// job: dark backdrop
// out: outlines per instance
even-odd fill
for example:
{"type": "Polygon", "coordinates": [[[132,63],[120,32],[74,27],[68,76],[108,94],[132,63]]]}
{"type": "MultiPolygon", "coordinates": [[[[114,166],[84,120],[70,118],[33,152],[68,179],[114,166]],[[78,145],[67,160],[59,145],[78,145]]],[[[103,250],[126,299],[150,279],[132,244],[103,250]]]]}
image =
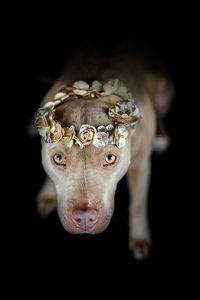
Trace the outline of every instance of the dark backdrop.
{"type": "Polygon", "coordinates": [[[185,238],[188,234],[183,210],[187,199],[187,168],[189,163],[185,158],[185,137],[188,133],[188,126],[183,126],[186,118],[188,98],[186,88],[189,79],[188,66],[194,63],[195,40],[190,34],[195,32],[188,25],[185,13],[175,13],[173,7],[165,14],[165,8],[160,8],[159,13],[149,14],[147,8],[134,11],[127,7],[117,13],[112,8],[107,11],[107,7],[82,10],[83,3],[80,8],[74,8],[63,11],[62,7],[56,8],[50,15],[36,11],[31,16],[26,14],[24,18],[13,24],[10,36],[12,42],[9,50],[13,64],[6,81],[16,92],[11,101],[12,107],[11,111],[12,121],[11,160],[12,172],[9,172],[9,178],[14,184],[7,187],[10,201],[8,212],[12,216],[6,227],[8,231],[7,236],[9,260],[8,277],[19,278],[32,286],[35,291],[40,286],[50,291],[54,287],[56,278],[62,281],[62,289],[69,288],[72,283],[76,283],[75,294],[82,284],[86,290],[91,286],[96,286],[98,291],[110,286],[112,281],[112,288],[117,289],[123,280],[130,289],[135,289],[142,284],[141,293],[149,282],[156,293],[158,284],[162,284],[164,292],[177,284],[177,276],[184,275],[187,260],[184,252],[185,238]],[[136,39],[147,43],[161,59],[168,73],[175,83],[176,92],[170,113],[165,117],[165,123],[171,138],[171,146],[165,154],[152,156],[153,165],[149,195],[149,218],[153,241],[153,247],[148,259],[142,262],[135,261],[128,249],[128,209],[129,197],[125,176],[120,182],[117,190],[115,212],[109,227],[102,234],[95,236],[76,236],[67,233],[62,227],[56,213],[46,219],[40,219],[36,213],[35,198],[45,177],[41,162],[39,138],[29,138],[27,129],[34,113],[49,87],[39,80],[41,76],[57,78],[65,60],[74,49],[85,40],[92,44],[110,45],[127,40],[132,42],[136,39]],[[33,280],[29,278],[34,274],[33,280]]]}

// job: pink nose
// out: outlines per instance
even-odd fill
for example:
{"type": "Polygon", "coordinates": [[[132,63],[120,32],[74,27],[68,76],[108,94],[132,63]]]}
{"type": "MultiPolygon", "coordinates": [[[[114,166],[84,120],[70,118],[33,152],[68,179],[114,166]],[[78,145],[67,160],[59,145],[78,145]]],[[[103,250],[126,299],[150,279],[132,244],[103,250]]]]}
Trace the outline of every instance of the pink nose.
{"type": "Polygon", "coordinates": [[[75,220],[76,225],[82,229],[83,231],[87,230],[87,228],[92,226],[96,221],[98,217],[98,213],[97,210],[93,209],[89,209],[87,210],[73,210],[72,213],[72,217],[74,222],[75,220]]]}

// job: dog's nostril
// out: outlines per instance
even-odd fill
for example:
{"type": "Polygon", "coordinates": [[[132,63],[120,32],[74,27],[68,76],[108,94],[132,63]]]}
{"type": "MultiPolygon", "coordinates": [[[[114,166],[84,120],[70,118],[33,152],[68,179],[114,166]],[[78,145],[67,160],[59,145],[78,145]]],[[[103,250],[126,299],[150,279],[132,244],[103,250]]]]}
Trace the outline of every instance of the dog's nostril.
{"type": "Polygon", "coordinates": [[[98,218],[98,214],[97,210],[93,209],[89,209],[87,210],[73,210],[72,213],[72,217],[76,224],[82,227],[86,227],[93,224],[97,219],[98,218]]]}

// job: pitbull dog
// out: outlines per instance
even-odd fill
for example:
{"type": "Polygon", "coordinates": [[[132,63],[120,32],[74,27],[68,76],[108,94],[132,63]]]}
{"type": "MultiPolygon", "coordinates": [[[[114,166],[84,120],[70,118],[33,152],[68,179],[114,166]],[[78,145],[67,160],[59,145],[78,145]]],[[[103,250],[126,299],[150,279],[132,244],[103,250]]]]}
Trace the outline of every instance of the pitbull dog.
{"type": "MultiPolygon", "coordinates": [[[[73,54],[66,64],[61,75],[53,85],[42,101],[41,106],[52,100],[60,88],[66,84],[72,84],[78,80],[89,82],[96,80],[106,82],[113,78],[118,78],[131,92],[136,103],[142,113],[142,119],[135,127],[134,134],[129,131],[125,147],[119,148],[115,145],[109,144],[102,148],[96,148],[92,144],[82,148],[76,144],[70,148],[60,142],[46,143],[42,138],[42,163],[47,175],[46,179],[37,197],[37,207],[41,216],[48,216],[56,207],[62,224],[67,231],[75,234],[86,233],[97,234],[105,230],[109,223],[113,213],[116,187],[121,178],[127,173],[128,186],[130,194],[129,221],[129,245],[136,258],[140,259],[147,257],[151,244],[151,239],[147,217],[147,200],[148,188],[151,166],[151,155],[155,145],[158,149],[165,148],[167,144],[163,127],[160,120],[167,113],[173,94],[173,84],[160,65],[144,59],[142,55],[136,54],[134,50],[123,47],[110,51],[103,50],[99,53],[86,50],[82,50],[73,54]],[[159,140],[155,139],[159,134],[159,140]]],[[[106,111],[108,105],[88,96],[86,100],[81,98],[63,103],[56,111],[56,119],[63,124],[74,125],[77,130],[84,124],[91,124],[96,127],[100,125],[108,126],[111,122],[106,111]]]]}

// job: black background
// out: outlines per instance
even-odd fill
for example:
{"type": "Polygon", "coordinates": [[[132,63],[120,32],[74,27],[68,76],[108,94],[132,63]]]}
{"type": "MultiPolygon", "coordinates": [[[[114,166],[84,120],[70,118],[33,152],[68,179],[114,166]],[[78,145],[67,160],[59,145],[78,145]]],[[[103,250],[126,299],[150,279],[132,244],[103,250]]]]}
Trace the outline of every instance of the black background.
{"type": "Polygon", "coordinates": [[[11,146],[11,164],[9,164],[9,185],[6,186],[9,199],[5,225],[6,230],[7,274],[8,278],[22,282],[17,287],[21,293],[24,284],[37,292],[39,287],[46,291],[60,290],[67,291],[75,283],[74,293],[82,292],[87,296],[92,286],[96,288],[95,298],[100,291],[104,292],[109,287],[113,292],[125,283],[124,292],[138,290],[143,294],[149,284],[154,293],[158,293],[158,286],[162,286],[164,293],[177,286],[177,278],[188,276],[186,269],[188,262],[185,246],[190,239],[185,210],[188,194],[187,190],[189,161],[185,158],[186,152],[185,138],[189,131],[188,126],[182,127],[186,117],[188,100],[190,96],[187,90],[191,78],[188,74],[190,66],[196,64],[195,49],[195,15],[187,8],[176,10],[174,6],[159,7],[151,12],[147,6],[137,7],[115,5],[110,7],[102,3],[95,7],[93,2],[89,7],[78,3],[75,5],[71,4],[65,8],[61,5],[51,7],[51,13],[46,8],[26,8],[26,13],[15,16],[7,39],[9,43],[8,55],[11,66],[8,70],[7,83],[15,93],[7,107],[12,107],[10,115],[12,135],[11,146]],[[71,52],[84,41],[103,47],[127,40],[133,42],[138,39],[148,44],[162,60],[165,67],[175,84],[176,92],[170,113],[165,117],[165,123],[172,141],[169,149],[164,155],[152,155],[152,172],[149,196],[149,219],[153,242],[153,246],[148,259],[142,262],[136,262],[128,249],[128,210],[129,196],[125,177],[120,181],[116,195],[116,203],[114,215],[109,226],[104,233],[96,236],[76,236],[67,233],[62,227],[56,213],[46,219],[40,219],[36,212],[35,197],[45,177],[41,164],[40,147],[40,139],[28,137],[27,129],[34,113],[49,88],[38,79],[42,76],[57,78],[64,62],[71,52]]]}

